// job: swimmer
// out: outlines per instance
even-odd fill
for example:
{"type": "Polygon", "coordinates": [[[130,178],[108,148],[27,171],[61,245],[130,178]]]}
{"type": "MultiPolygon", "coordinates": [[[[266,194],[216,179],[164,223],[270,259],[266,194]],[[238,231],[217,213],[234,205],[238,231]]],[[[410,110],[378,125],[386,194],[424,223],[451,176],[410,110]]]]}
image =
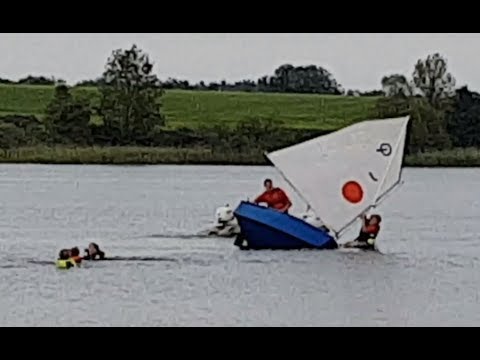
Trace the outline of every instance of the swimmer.
{"type": "Polygon", "coordinates": [[[70,259],[74,261],[77,264],[81,264],[82,260],[82,257],[80,256],[80,252],[78,248],[79,247],[75,247],[70,250],[70,259]]]}
{"type": "Polygon", "coordinates": [[[85,254],[83,258],[85,260],[104,260],[105,258],[105,254],[99,247],[96,243],[90,243],[87,249],[84,250],[85,254]]]}
{"type": "Polygon", "coordinates": [[[59,269],[69,269],[78,265],[78,264],[72,257],[72,249],[64,249],[60,250],[58,258],[56,264],[59,269]]]}
{"type": "Polygon", "coordinates": [[[71,250],[69,249],[61,249],[59,253],[58,260],[68,260],[70,258],[71,254],[71,250]]]}

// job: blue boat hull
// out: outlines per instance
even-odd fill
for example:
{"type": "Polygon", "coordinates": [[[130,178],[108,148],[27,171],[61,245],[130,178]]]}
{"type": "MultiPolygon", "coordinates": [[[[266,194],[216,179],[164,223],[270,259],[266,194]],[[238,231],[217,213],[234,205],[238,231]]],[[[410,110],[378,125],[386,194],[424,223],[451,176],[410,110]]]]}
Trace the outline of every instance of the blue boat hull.
{"type": "Polygon", "coordinates": [[[334,238],[326,231],[315,227],[296,217],[250,203],[246,202],[241,202],[234,213],[239,223],[241,231],[236,240],[235,245],[243,249],[251,249],[255,250],[266,249],[277,249],[288,250],[309,248],[322,249],[337,249],[338,245],[334,238]]]}

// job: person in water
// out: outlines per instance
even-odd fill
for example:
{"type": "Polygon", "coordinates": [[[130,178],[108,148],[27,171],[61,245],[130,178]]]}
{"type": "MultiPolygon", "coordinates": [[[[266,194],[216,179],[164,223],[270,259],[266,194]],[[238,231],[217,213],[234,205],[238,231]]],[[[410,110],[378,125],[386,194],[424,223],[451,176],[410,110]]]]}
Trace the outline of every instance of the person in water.
{"type": "Polygon", "coordinates": [[[71,249],[61,249],[59,253],[58,260],[66,260],[70,259],[71,253],[71,249]]]}
{"type": "Polygon", "coordinates": [[[371,249],[375,249],[375,240],[380,230],[380,224],[382,220],[381,216],[377,214],[372,214],[369,219],[364,213],[362,216],[362,226],[358,237],[354,240],[345,244],[344,247],[349,248],[356,247],[354,248],[371,249]]]}
{"type": "Polygon", "coordinates": [[[60,250],[57,262],[57,267],[64,269],[69,269],[76,266],[80,265],[81,261],[81,257],[79,261],[79,258],[73,254],[78,254],[78,248],[74,248],[72,249],[64,249],[60,250]]]}
{"type": "Polygon", "coordinates": [[[82,258],[85,260],[98,260],[102,260],[105,258],[105,254],[99,247],[96,243],[90,243],[87,249],[83,250],[85,251],[85,256],[82,258]]]}
{"type": "Polygon", "coordinates": [[[273,187],[273,183],[271,179],[266,179],[264,182],[265,191],[254,200],[254,204],[265,203],[269,206],[268,207],[284,213],[288,213],[288,211],[292,205],[291,201],[283,190],[277,187],[273,187]]]}
{"type": "Polygon", "coordinates": [[[99,247],[96,243],[90,243],[88,249],[85,249],[86,256],[80,256],[80,252],[78,246],[71,249],[62,249],[59,253],[58,260],[69,260],[73,261],[77,264],[81,264],[82,260],[97,260],[97,258],[101,260],[105,259],[105,254],[99,247]]]}
{"type": "Polygon", "coordinates": [[[82,257],[80,256],[80,252],[78,248],[79,247],[75,247],[70,250],[70,259],[74,261],[77,264],[81,264],[82,260],[82,257]]]}

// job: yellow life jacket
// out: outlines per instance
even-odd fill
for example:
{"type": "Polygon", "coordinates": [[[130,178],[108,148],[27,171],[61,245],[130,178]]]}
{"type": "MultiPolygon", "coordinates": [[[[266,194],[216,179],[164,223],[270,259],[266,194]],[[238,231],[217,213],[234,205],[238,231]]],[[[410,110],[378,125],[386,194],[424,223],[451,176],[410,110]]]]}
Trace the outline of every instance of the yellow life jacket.
{"type": "Polygon", "coordinates": [[[56,261],[56,265],[58,269],[69,269],[78,265],[76,263],[73,259],[69,259],[67,260],[58,260],[56,261]]]}

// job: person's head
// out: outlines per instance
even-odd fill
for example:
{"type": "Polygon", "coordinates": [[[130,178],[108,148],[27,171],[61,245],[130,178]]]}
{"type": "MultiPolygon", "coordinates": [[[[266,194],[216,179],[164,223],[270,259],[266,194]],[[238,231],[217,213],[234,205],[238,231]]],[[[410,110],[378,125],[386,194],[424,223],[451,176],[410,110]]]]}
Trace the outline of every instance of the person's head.
{"type": "Polygon", "coordinates": [[[271,190],[273,188],[273,184],[272,180],[267,178],[267,179],[264,180],[264,186],[266,190],[271,190]]]}
{"type": "Polygon", "coordinates": [[[381,223],[382,219],[380,215],[376,214],[375,214],[370,217],[369,224],[373,225],[377,225],[381,223]]]}
{"type": "Polygon", "coordinates": [[[88,251],[90,255],[94,255],[95,254],[100,250],[98,245],[95,243],[90,243],[88,246],[88,251]]]}
{"type": "Polygon", "coordinates": [[[71,249],[70,253],[71,257],[75,257],[80,255],[80,251],[79,251],[78,247],[75,247],[71,249]]]}
{"type": "Polygon", "coordinates": [[[88,253],[91,257],[96,258],[94,257],[98,256],[102,259],[103,259],[105,255],[103,251],[100,250],[99,246],[95,243],[90,243],[88,247],[88,253]]]}
{"type": "Polygon", "coordinates": [[[59,256],[59,260],[68,260],[70,257],[70,252],[72,252],[68,249],[62,249],[61,251],[60,249],[59,256]]]}

